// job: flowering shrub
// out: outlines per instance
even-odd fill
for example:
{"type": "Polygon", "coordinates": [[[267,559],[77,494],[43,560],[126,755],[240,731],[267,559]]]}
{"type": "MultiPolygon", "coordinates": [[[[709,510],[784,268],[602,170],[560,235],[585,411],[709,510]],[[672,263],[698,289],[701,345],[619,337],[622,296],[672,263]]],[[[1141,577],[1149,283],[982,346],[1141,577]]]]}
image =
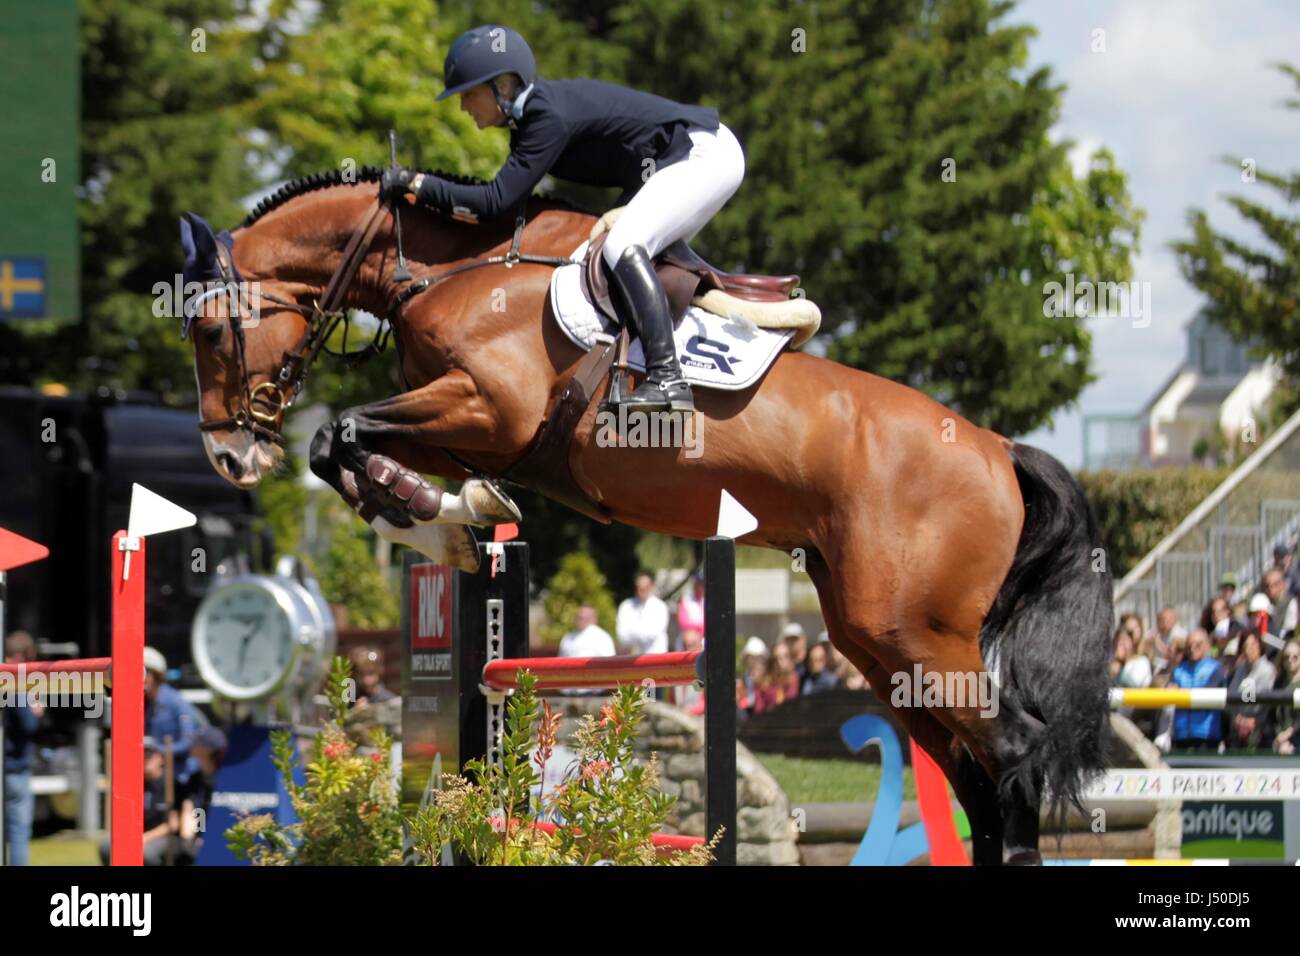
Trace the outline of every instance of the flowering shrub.
{"type": "Polygon", "coordinates": [[[400,865],[402,820],[390,761],[391,739],[379,728],[371,733],[374,751],[363,754],[342,730],[350,706],[351,664],[343,657],[334,658],[325,688],[330,714],[320,734],[313,740],[311,760],[305,765],[305,783],[299,786],[292,777],[298,759],[293,736],[288,730],[272,733],[273,760],[281,774],[300,822],[283,827],[266,813],[242,818],[225,833],[235,854],[258,865],[400,865]]]}
{"type": "Polygon", "coordinates": [[[443,789],[435,792],[411,823],[412,844],[425,862],[436,863],[447,846],[477,865],[707,865],[720,834],[708,844],[681,851],[656,851],[650,836],[661,829],[677,800],[658,791],[659,765],[653,756],[648,764],[635,764],[633,742],[644,716],[643,690],[636,686],[622,686],[603,707],[599,717],[585,716],[574,736],[578,759],[553,792],[539,791],[548,762],[553,759],[560,719],[547,702],[538,703],[535,675],[520,670],[517,689],[508,702],[499,767],[479,759],[465,766],[469,777],[445,775],[443,789]],[[537,824],[554,820],[559,826],[547,829],[537,824]]]}

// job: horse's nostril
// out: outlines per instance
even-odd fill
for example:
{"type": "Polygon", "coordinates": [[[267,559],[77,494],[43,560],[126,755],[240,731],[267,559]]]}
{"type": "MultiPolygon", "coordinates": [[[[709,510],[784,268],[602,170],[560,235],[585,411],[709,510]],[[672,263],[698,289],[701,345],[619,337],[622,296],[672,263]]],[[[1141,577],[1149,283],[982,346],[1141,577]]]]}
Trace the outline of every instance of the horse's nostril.
{"type": "Polygon", "coordinates": [[[236,479],[242,477],[243,469],[241,461],[233,454],[229,452],[223,452],[218,455],[218,460],[229,474],[236,479]]]}

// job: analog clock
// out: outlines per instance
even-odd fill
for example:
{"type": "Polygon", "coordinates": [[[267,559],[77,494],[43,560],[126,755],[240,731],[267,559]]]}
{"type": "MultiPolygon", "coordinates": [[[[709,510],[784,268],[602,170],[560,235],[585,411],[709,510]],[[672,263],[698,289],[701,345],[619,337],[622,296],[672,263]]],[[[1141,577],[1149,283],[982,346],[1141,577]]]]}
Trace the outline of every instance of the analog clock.
{"type": "Polygon", "coordinates": [[[274,696],[295,684],[305,668],[315,672],[316,658],[325,652],[327,627],[310,593],[292,578],[245,575],[215,585],[197,609],[192,630],[193,657],[201,677],[219,696],[236,701],[250,701],[274,696]]]}

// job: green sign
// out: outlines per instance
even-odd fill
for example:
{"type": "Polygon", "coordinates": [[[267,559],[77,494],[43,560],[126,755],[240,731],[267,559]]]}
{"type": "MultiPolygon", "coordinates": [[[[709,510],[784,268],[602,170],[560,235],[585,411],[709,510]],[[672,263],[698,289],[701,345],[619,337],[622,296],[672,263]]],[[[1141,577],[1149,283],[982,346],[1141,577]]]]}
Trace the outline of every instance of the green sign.
{"type": "Polygon", "coordinates": [[[1237,801],[1199,802],[1187,801],[1182,804],[1182,857],[1189,858],[1268,859],[1279,860],[1286,858],[1285,807],[1281,801],[1237,801]]]}
{"type": "Polygon", "coordinates": [[[79,317],[79,247],[77,200],[79,181],[79,48],[76,0],[0,0],[0,114],[3,131],[0,159],[0,322],[43,317],[69,322],[79,317]]]}

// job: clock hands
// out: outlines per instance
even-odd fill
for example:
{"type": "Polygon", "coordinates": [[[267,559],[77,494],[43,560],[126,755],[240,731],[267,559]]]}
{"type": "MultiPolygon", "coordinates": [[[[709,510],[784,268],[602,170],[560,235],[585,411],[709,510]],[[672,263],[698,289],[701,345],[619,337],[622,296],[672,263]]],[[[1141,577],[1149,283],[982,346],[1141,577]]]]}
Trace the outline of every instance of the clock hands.
{"type": "Polygon", "coordinates": [[[266,620],[266,616],[259,616],[254,622],[253,626],[241,639],[240,647],[236,669],[236,673],[243,673],[245,657],[249,645],[252,639],[262,627],[266,620]]]}
{"type": "Polygon", "coordinates": [[[306,668],[299,666],[300,655],[319,656],[323,633],[317,599],[293,581],[278,582],[250,577],[219,586],[205,598],[195,616],[192,635],[199,670],[214,689],[238,701],[268,697],[286,687],[297,687],[314,674],[319,664],[312,659],[306,668]]]}

